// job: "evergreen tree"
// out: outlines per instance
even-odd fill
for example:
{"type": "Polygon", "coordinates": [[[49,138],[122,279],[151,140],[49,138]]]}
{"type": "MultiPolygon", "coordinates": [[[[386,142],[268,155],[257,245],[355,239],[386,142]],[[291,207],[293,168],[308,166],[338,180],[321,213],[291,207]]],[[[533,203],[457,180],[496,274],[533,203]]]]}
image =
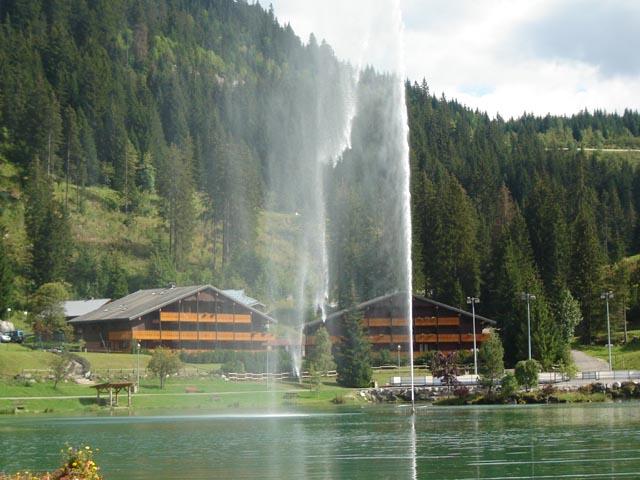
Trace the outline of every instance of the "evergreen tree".
{"type": "Polygon", "coordinates": [[[422,217],[420,225],[421,235],[419,241],[422,246],[422,268],[425,281],[425,290],[433,290],[435,298],[453,305],[462,305],[464,299],[467,294],[476,294],[479,290],[479,260],[477,244],[477,217],[473,206],[460,184],[448,173],[442,172],[440,177],[436,177],[435,185],[425,178],[423,179],[424,191],[424,201],[420,213],[422,217]]]}
{"type": "Polygon", "coordinates": [[[4,238],[6,234],[4,228],[0,228],[0,315],[1,315],[8,310],[6,309],[12,306],[14,278],[11,265],[11,260],[9,257],[6,245],[5,238],[4,238]]]}
{"type": "Polygon", "coordinates": [[[178,268],[184,267],[186,260],[191,248],[192,235],[195,222],[194,185],[192,170],[192,153],[189,146],[182,149],[173,144],[169,150],[167,157],[167,169],[163,174],[163,182],[167,189],[163,191],[163,214],[168,223],[169,237],[169,249],[175,263],[178,268]]]}
{"type": "Polygon", "coordinates": [[[62,302],[69,298],[68,285],[64,283],[56,282],[42,284],[31,297],[29,308],[31,314],[30,317],[34,333],[44,340],[50,340],[54,339],[56,335],[63,334],[66,340],[71,340],[72,328],[66,321],[63,308],[62,302]]]}
{"type": "Polygon", "coordinates": [[[569,285],[572,292],[581,305],[583,320],[580,326],[580,334],[583,342],[589,344],[593,339],[598,326],[597,305],[601,288],[603,257],[602,250],[598,241],[595,217],[587,195],[585,193],[579,201],[577,214],[572,226],[572,242],[571,275],[569,285]]]}
{"type": "Polygon", "coordinates": [[[362,312],[355,309],[355,302],[351,299],[348,309],[340,319],[340,327],[341,337],[337,347],[337,354],[336,359],[337,369],[337,380],[338,384],[345,387],[362,388],[370,386],[372,379],[372,372],[370,358],[370,345],[362,323],[362,312]]]}
{"type": "Polygon", "coordinates": [[[311,352],[307,357],[307,369],[321,373],[325,373],[335,369],[336,367],[332,352],[332,343],[328,332],[325,326],[321,325],[317,330],[315,334],[315,343],[311,352]]]}
{"type": "Polygon", "coordinates": [[[569,266],[570,245],[563,199],[554,189],[549,178],[539,178],[527,203],[526,213],[527,225],[530,237],[533,254],[546,290],[550,294],[562,288],[566,285],[569,266]]]}
{"type": "Polygon", "coordinates": [[[55,281],[64,280],[70,257],[72,247],[69,224],[67,213],[63,210],[53,196],[53,190],[49,179],[45,176],[37,160],[33,165],[27,187],[27,199],[25,217],[27,232],[32,243],[31,250],[31,277],[36,286],[55,281]]]}
{"type": "Polygon", "coordinates": [[[497,384],[504,374],[504,351],[502,344],[498,335],[492,333],[487,340],[483,342],[478,353],[479,372],[481,377],[481,383],[488,388],[490,395],[493,388],[497,384]]]}

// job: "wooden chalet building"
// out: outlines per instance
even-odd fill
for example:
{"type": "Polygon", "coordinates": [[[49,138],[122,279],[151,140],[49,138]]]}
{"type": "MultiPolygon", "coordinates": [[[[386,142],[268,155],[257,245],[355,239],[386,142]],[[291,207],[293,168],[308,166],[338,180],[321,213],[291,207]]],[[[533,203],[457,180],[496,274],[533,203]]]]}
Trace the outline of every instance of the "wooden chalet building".
{"type": "Polygon", "coordinates": [[[217,349],[252,350],[266,350],[268,342],[273,341],[273,335],[269,333],[269,325],[276,321],[258,309],[262,304],[236,291],[225,292],[210,285],[179,287],[172,286],[158,289],[140,290],[125,297],[108,303],[93,311],[70,320],[76,335],[85,340],[88,351],[131,351],[138,342],[145,350],[161,346],[173,349],[198,350],[217,349]]]}
{"type": "MultiPolygon", "coordinates": [[[[431,350],[447,352],[473,349],[473,334],[472,313],[423,297],[413,295],[412,300],[413,326],[413,347],[416,355],[431,350]]],[[[396,353],[399,345],[401,354],[406,355],[409,350],[409,340],[408,323],[404,315],[405,294],[395,293],[379,297],[359,304],[355,308],[363,313],[362,321],[372,346],[372,351],[389,350],[396,353]]],[[[337,342],[341,335],[341,319],[349,311],[343,310],[329,315],[326,320],[326,326],[333,342],[337,342]]],[[[478,346],[489,337],[486,328],[496,325],[494,321],[476,314],[476,342],[478,346]]],[[[321,321],[315,321],[305,326],[305,351],[312,349],[315,341],[314,333],[321,324],[321,321]]]]}

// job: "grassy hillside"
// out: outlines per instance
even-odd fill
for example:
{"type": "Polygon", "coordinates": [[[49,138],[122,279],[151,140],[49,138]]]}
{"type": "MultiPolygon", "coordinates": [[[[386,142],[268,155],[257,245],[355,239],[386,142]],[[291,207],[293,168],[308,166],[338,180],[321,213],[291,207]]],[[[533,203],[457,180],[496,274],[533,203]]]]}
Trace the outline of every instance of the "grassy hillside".
{"type": "MultiPolygon", "coordinates": [[[[149,279],[155,253],[166,248],[167,228],[161,213],[161,204],[158,195],[145,194],[140,196],[135,209],[125,212],[121,193],[103,186],[93,186],[81,189],[69,184],[68,191],[62,180],[55,183],[55,198],[69,209],[71,231],[75,247],[71,268],[82,251],[96,259],[107,257],[111,261],[116,260],[119,268],[124,270],[130,291],[158,286],[149,279]]],[[[221,264],[222,234],[213,227],[205,212],[204,199],[197,193],[194,198],[195,212],[195,226],[192,237],[192,244],[186,267],[172,279],[179,284],[212,283],[223,288],[246,288],[249,294],[263,298],[267,290],[266,279],[269,275],[276,275],[284,283],[292,281],[289,274],[294,261],[295,218],[291,215],[260,211],[257,235],[257,259],[245,261],[241,267],[252,270],[259,262],[258,275],[248,275],[244,272],[229,271],[221,264]],[[252,278],[253,284],[246,283],[245,278],[252,278]]],[[[6,230],[5,244],[16,264],[16,295],[24,291],[29,282],[25,274],[28,270],[30,258],[24,219],[24,193],[17,169],[0,157],[0,226],[6,230]]],[[[15,300],[16,305],[27,306],[28,299],[19,295],[15,300]]],[[[98,291],[95,296],[106,295],[98,291]]]]}

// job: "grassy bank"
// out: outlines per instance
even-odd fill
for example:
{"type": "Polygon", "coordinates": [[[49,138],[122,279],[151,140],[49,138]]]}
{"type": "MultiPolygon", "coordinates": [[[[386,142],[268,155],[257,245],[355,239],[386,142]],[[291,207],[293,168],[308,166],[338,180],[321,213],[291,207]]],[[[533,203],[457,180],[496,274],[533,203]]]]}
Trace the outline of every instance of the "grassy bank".
{"type": "MultiPolygon", "coordinates": [[[[318,389],[310,389],[305,385],[282,383],[233,383],[215,377],[211,378],[176,378],[168,379],[165,388],[161,390],[156,380],[142,380],[139,392],[133,396],[133,411],[140,411],[152,409],[179,411],[201,410],[214,411],[234,409],[251,410],[270,408],[309,407],[318,408],[325,406],[329,407],[337,397],[340,403],[354,403],[358,401],[357,390],[347,389],[338,386],[332,382],[327,382],[318,389]]],[[[0,386],[0,413],[14,413],[17,408],[28,413],[86,413],[108,411],[108,408],[97,404],[94,390],[88,386],[64,384],[54,389],[52,383],[48,382],[28,387],[17,384],[9,384],[5,383],[0,386]],[[10,399],[6,397],[29,397],[17,399],[10,399]]],[[[121,394],[119,405],[126,407],[126,394],[121,394]]]]}

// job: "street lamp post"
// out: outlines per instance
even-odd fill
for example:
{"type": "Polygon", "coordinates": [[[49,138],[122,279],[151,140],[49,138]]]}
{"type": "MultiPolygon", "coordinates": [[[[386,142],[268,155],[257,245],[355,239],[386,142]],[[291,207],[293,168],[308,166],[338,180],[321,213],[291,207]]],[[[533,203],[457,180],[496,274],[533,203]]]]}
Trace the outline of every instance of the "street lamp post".
{"type": "Polygon", "coordinates": [[[9,306],[6,310],[7,314],[6,319],[8,322],[11,318],[11,312],[12,310],[9,306]]]}
{"type": "Polygon", "coordinates": [[[397,361],[398,369],[400,369],[400,360],[401,344],[397,345],[397,361]]]}
{"type": "Polygon", "coordinates": [[[612,363],[611,339],[610,326],[609,304],[609,300],[615,296],[612,291],[606,291],[601,294],[600,298],[606,301],[606,312],[608,343],[608,352],[609,366],[609,370],[613,370],[612,363]]]}
{"type": "Polygon", "coordinates": [[[140,353],[141,345],[138,341],[136,346],[137,358],[137,365],[136,372],[137,378],[136,387],[139,391],[140,385],[140,361],[139,363],[140,357],[140,353]]]}
{"type": "Polygon", "coordinates": [[[530,306],[530,300],[536,300],[536,296],[534,294],[523,292],[521,295],[521,299],[527,302],[527,315],[528,337],[528,360],[532,360],[532,353],[531,330],[530,306]]]}
{"type": "Polygon", "coordinates": [[[474,364],[474,374],[477,380],[478,373],[477,362],[477,355],[476,332],[475,308],[475,304],[479,303],[480,299],[476,297],[466,297],[467,304],[470,304],[472,309],[473,339],[474,364]]]}

